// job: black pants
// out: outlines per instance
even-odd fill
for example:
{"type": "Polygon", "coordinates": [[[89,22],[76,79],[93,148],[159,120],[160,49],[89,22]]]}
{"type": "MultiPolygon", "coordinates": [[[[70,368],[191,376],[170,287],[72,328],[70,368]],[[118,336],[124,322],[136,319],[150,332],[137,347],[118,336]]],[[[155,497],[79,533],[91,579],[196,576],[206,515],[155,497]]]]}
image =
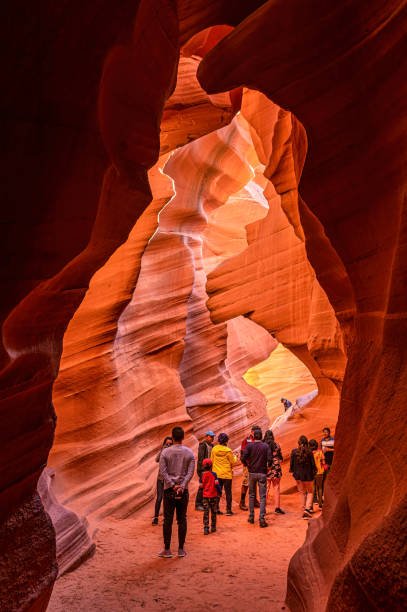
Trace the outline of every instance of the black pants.
{"type": "Polygon", "coordinates": [[[186,516],[189,498],[188,490],[185,489],[180,499],[175,499],[175,493],[173,489],[166,489],[164,492],[164,519],[163,528],[164,544],[166,549],[170,548],[171,541],[173,520],[175,510],[178,526],[178,536],[179,548],[183,548],[184,546],[187,530],[187,520],[186,516]]]}
{"type": "MultiPolygon", "coordinates": [[[[231,511],[232,507],[232,479],[224,479],[218,478],[219,483],[221,488],[221,494],[222,496],[223,488],[225,489],[226,501],[226,509],[227,511],[231,511]]],[[[218,506],[219,508],[219,504],[218,502],[218,506]]],[[[217,499],[220,500],[220,498],[217,499]]]]}
{"type": "Polygon", "coordinates": [[[157,479],[156,494],[156,500],[155,504],[154,517],[158,518],[162,501],[163,497],[164,487],[164,482],[161,480],[157,479]]]}
{"type": "Polygon", "coordinates": [[[207,529],[209,528],[209,514],[211,514],[211,525],[212,529],[216,528],[216,515],[218,507],[218,496],[213,498],[203,498],[203,503],[204,511],[203,520],[204,528],[207,529]]]}

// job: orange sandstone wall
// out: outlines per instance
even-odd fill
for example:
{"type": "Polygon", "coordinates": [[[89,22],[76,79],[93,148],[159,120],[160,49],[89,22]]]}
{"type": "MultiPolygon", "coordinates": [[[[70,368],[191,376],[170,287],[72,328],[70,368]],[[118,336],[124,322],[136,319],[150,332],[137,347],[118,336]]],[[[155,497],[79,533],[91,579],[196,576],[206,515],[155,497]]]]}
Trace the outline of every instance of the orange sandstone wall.
{"type": "Polygon", "coordinates": [[[51,395],[53,381],[57,374],[62,346],[62,337],[69,320],[83,298],[92,275],[127,236],[137,217],[151,199],[146,172],[158,157],[158,128],[164,103],[174,87],[178,51],[177,22],[173,5],[163,1],[159,19],[153,16],[146,2],[138,26],[132,28],[137,2],[122,4],[120,10],[114,10],[104,1],[101,6],[72,7],[68,16],[49,3],[42,4],[37,14],[17,5],[10,6],[5,35],[8,52],[3,54],[7,64],[4,70],[6,95],[2,114],[6,122],[6,160],[2,165],[5,208],[2,220],[7,233],[2,245],[3,278],[1,368],[2,410],[0,500],[0,599],[3,609],[14,610],[25,608],[42,609],[46,606],[56,573],[54,532],[36,492],[37,481],[46,463],[53,439],[55,419],[51,395]],[[115,156],[116,144],[122,152],[124,143],[118,126],[109,121],[109,97],[117,97],[125,54],[127,71],[135,76],[126,80],[129,97],[120,113],[138,116],[143,109],[143,147],[126,148],[126,155],[115,156]],[[146,22],[149,26],[149,39],[154,38],[163,53],[162,69],[153,74],[147,71],[146,22]],[[98,92],[100,96],[99,125],[115,165],[110,167],[101,142],[97,116],[98,92]],[[147,87],[137,87],[138,80],[153,81],[154,105],[147,87]],[[118,44],[107,63],[102,77],[103,61],[109,49],[118,44]],[[12,56],[19,57],[14,71],[11,62],[12,56]]]}
{"type": "MultiPolygon", "coordinates": [[[[241,378],[247,368],[267,357],[275,345],[268,333],[254,325],[248,332],[245,320],[237,319],[233,322],[234,334],[229,335],[226,323],[213,325],[206,306],[206,266],[213,266],[214,258],[204,258],[204,228],[211,234],[205,211],[220,206],[245,184],[252,172],[247,160],[254,152],[247,132],[234,122],[229,126],[182,148],[170,157],[162,157],[149,174],[154,199],[136,224],[128,239],[93,278],[88,292],[66,331],[60,372],[54,388],[54,401],[58,418],[56,436],[49,462],[55,470],[54,486],[59,500],[93,522],[107,515],[123,517],[133,512],[153,496],[156,473],[155,455],[174,423],[182,423],[189,434],[199,437],[210,427],[228,431],[235,444],[254,421],[266,423],[265,398],[241,378]],[[225,173],[230,166],[234,169],[233,176],[225,173]]],[[[235,251],[248,245],[241,235],[246,222],[264,213],[264,206],[245,195],[235,205],[235,228],[229,228],[229,237],[235,251]]],[[[217,249],[216,261],[231,248],[227,243],[217,249]]],[[[195,437],[188,440],[194,446],[195,437]]]]}
{"type": "MultiPolygon", "coordinates": [[[[159,234],[143,249],[145,283],[136,288],[140,254],[148,232],[115,258],[134,251],[136,264],[125,267],[122,279],[110,268],[122,299],[109,301],[109,286],[104,286],[106,320],[88,318],[89,335],[96,339],[95,360],[103,373],[107,360],[102,347],[115,339],[114,350],[123,375],[130,354],[138,355],[134,367],[163,368],[175,395],[174,406],[157,426],[165,428],[172,417],[192,423],[182,404],[186,387],[196,397],[196,373],[182,364],[184,387],[179,378],[185,339],[193,330],[194,312],[202,312],[204,269],[214,325],[231,327],[230,317],[245,314],[278,337],[308,365],[324,397],[334,397],[341,384],[345,350],[333,316],[320,316],[333,306],[349,358],[342,394],[336,457],[322,520],[312,524],[305,545],[291,561],[287,601],[294,610],[404,608],[401,574],[406,535],[406,487],[400,467],[406,463],[401,426],[407,380],[405,345],[406,278],[404,177],[403,173],[405,77],[405,4],[400,0],[346,0],[337,6],[321,1],[283,0],[232,2],[223,0],[112,2],[105,0],[88,5],[72,6],[66,12],[46,1],[35,15],[20,5],[9,5],[7,20],[3,110],[5,146],[2,225],[8,232],[2,243],[2,276],[0,382],[2,408],[0,502],[0,601],[5,610],[45,609],[57,571],[54,530],[35,490],[47,460],[55,425],[51,386],[57,375],[65,329],[84,297],[90,280],[124,241],[152,199],[146,172],[156,164],[159,155],[184,142],[183,133],[195,138],[227,123],[240,105],[241,85],[259,90],[286,111],[271,108],[259,122],[266,99],[254,93],[255,108],[242,107],[262,169],[254,169],[253,183],[262,187],[276,215],[252,217],[246,244],[240,230],[228,242],[228,253],[218,250],[223,238],[217,220],[233,202],[211,208],[210,197],[205,204],[208,238],[199,262],[196,237],[182,231],[159,234]],[[173,280],[184,299],[194,290],[195,264],[201,278],[195,292],[197,311],[169,299],[174,344],[163,349],[164,362],[157,365],[154,350],[161,340],[157,326],[142,334],[139,319],[152,316],[150,271],[169,249],[183,278],[173,280]],[[276,243],[292,247],[292,269],[303,270],[297,278],[286,265],[282,276],[296,297],[287,317],[277,291],[265,290],[267,309],[257,300],[252,308],[243,285],[235,308],[230,281],[244,246],[250,268],[250,299],[256,297],[256,274],[278,276],[278,250],[269,237],[281,234],[276,243]],[[183,84],[195,101],[181,115],[177,96],[164,108],[165,102],[174,93],[179,47],[191,39],[179,69],[189,76],[183,84]],[[194,54],[204,57],[198,75],[208,97],[196,88],[194,54]],[[159,126],[164,114],[169,128],[166,142],[160,141],[159,126]],[[209,125],[197,124],[198,106],[206,109],[209,125]],[[216,23],[237,26],[232,33],[226,26],[198,34],[216,23]],[[266,254],[267,266],[256,260],[255,253],[266,254]],[[21,57],[14,68],[10,58],[21,57]]],[[[76,471],[81,461],[102,492],[99,499],[85,500],[126,514],[131,506],[115,503],[91,465],[102,447],[110,457],[99,421],[112,423],[115,433],[113,448],[129,458],[130,427],[138,434],[145,423],[132,404],[135,394],[123,389],[119,377],[113,391],[130,400],[127,415],[100,404],[82,416],[82,429],[61,418],[60,459],[78,501],[82,494],[76,471]],[[70,445],[81,444],[89,424],[94,438],[94,456],[75,459],[70,445]]],[[[229,339],[217,362],[238,380],[243,362],[249,366],[262,353],[249,346],[243,358],[229,339]]],[[[83,373],[82,386],[69,389],[87,395],[91,344],[79,340],[66,361],[83,373]]],[[[168,196],[167,188],[151,205],[157,212],[168,196]]],[[[200,417],[203,405],[193,399],[188,410],[200,417]]],[[[163,279],[165,295],[174,295],[171,277],[163,279]]],[[[158,433],[152,422],[151,445],[157,445],[158,433]]],[[[69,388],[69,364],[61,376],[69,388]]],[[[115,473],[125,488],[126,473],[115,473]]],[[[155,215],[140,222],[155,225],[155,215]]]]}
{"type": "Polygon", "coordinates": [[[297,0],[290,2],[269,2],[248,18],[206,56],[200,68],[201,83],[210,93],[244,84],[262,91],[272,100],[294,113],[307,131],[308,151],[299,188],[302,198],[299,208],[309,259],[340,320],[348,346],[348,363],[342,393],[334,467],[331,475],[322,520],[311,524],[305,544],[291,560],[287,600],[292,610],[402,609],[406,605],[404,563],[406,544],[406,479],[398,467],[406,462],[403,426],[407,373],[406,362],[406,235],[403,160],[406,139],[401,113],[405,98],[405,45],[402,38],[406,23],[405,3],[399,1],[345,2],[335,7],[322,1],[310,4],[297,0]]]}

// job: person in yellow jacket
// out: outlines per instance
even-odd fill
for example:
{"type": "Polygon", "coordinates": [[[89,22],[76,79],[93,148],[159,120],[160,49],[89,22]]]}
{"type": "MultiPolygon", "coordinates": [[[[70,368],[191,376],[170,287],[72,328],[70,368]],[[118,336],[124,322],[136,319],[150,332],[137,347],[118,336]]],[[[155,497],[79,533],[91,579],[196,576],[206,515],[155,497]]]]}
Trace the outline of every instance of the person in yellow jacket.
{"type": "MultiPolygon", "coordinates": [[[[226,433],[220,433],[218,437],[218,443],[213,447],[211,452],[212,470],[216,473],[221,489],[221,495],[224,487],[226,498],[226,515],[228,516],[233,515],[232,508],[232,487],[233,467],[236,463],[237,459],[232,450],[227,445],[229,438],[226,433]]],[[[223,514],[219,508],[219,501],[217,514],[223,514]]]]}

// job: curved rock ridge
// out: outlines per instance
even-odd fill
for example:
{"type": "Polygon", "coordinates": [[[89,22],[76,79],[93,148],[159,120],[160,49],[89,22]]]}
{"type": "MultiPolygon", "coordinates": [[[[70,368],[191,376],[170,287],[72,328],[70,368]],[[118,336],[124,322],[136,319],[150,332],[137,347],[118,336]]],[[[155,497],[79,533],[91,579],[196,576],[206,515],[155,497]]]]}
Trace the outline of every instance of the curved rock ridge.
{"type": "Polygon", "coordinates": [[[177,85],[172,95],[166,102],[161,124],[160,150],[161,154],[169,152],[186,143],[218,129],[229,123],[235,112],[229,92],[212,96],[208,95],[201,87],[196,77],[197,69],[202,58],[195,56],[189,57],[180,57],[177,76],[177,85]]]}
{"type": "Polygon", "coordinates": [[[37,488],[45,509],[49,516],[55,529],[56,537],[56,553],[58,568],[58,576],[64,575],[64,573],[73,569],[79,564],[91,556],[92,556],[95,550],[95,546],[88,534],[87,528],[88,526],[86,519],[78,519],[78,515],[59,504],[53,491],[53,479],[56,473],[47,467],[43,472],[39,480],[37,488]]]}
{"type": "MultiPolygon", "coordinates": [[[[235,378],[225,365],[229,347],[227,324],[215,325],[211,322],[206,303],[208,297],[205,290],[207,270],[214,265],[213,258],[207,258],[206,240],[210,239],[214,225],[208,224],[211,213],[226,202],[230,203],[237,221],[229,232],[235,250],[243,247],[248,243],[241,237],[245,224],[255,216],[264,216],[264,201],[257,202],[256,195],[250,196],[248,191],[242,192],[246,184],[254,175],[250,162],[253,158],[254,153],[246,123],[241,117],[237,117],[230,125],[189,145],[174,153],[166,164],[165,171],[174,180],[175,196],[160,216],[159,232],[178,233],[190,250],[194,261],[194,284],[188,304],[188,313],[184,355],[180,368],[181,380],[186,391],[186,405],[198,437],[215,422],[217,429],[228,430],[232,444],[238,444],[244,432],[254,421],[265,422],[265,401],[263,396],[247,386],[241,378],[243,371],[235,378]],[[237,192],[242,199],[237,202],[230,197],[237,192]],[[252,206],[246,206],[245,195],[248,201],[252,206]]],[[[247,361],[258,352],[261,359],[268,355],[274,345],[266,335],[257,350],[248,347],[247,361]]],[[[217,259],[227,257],[229,245],[221,243],[225,252],[218,251],[217,259]]]]}
{"type": "MultiPolygon", "coordinates": [[[[104,0],[63,10],[56,3],[42,3],[37,14],[19,4],[8,5],[2,110],[5,157],[3,162],[2,275],[0,378],[2,418],[0,500],[0,607],[9,610],[45,610],[57,572],[55,532],[35,489],[52,444],[55,421],[51,388],[57,375],[66,327],[84,298],[91,278],[100,291],[100,305],[87,300],[82,316],[86,333],[65,339],[69,351],[55,390],[68,398],[54,457],[61,468],[59,496],[81,514],[125,516],[147,497],[155,476],[152,453],[173,419],[185,424],[191,445],[205,423],[193,338],[201,337],[203,349],[216,337],[216,367],[207,363],[211,384],[221,382],[222,398],[250,398],[239,373],[276,347],[269,331],[304,362],[318,383],[319,396],[285,427],[284,436],[297,436],[300,427],[318,438],[322,423],[332,426],[347,353],[348,360],[342,390],[334,466],[329,479],[323,518],[311,523],[306,541],[290,564],[287,600],[292,610],[407,608],[402,560],[406,544],[406,481],[401,468],[406,462],[403,428],[406,381],[406,279],[405,123],[405,3],[401,0],[346,0],[335,6],[322,0],[304,1],[161,0],[114,3],[104,0]],[[161,182],[160,123],[167,123],[175,147],[189,142],[191,122],[185,117],[199,117],[190,134],[206,134],[206,113],[214,125],[225,125],[242,104],[241,116],[249,123],[254,162],[236,164],[248,176],[245,183],[230,170],[213,182],[204,208],[188,217],[187,193],[181,194],[182,207],[172,220],[177,231],[157,232],[157,215],[172,193],[167,180],[122,252],[116,252],[152,199],[146,171],[154,166],[161,182]],[[198,79],[206,93],[180,79],[179,90],[203,102],[183,109],[185,121],[164,107],[175,88],[179,56],[184,44],[184,75],[192,74],[199,56],[198,79]],[[241,212],[247,200],[247,237],[240,227],[222,229],[234,207],[241,212]],[[163,305],[153,296],[161,289],[168,302],[164,337],[157,323],[163,305]],[[160,402],[163,379],[172,395],[170,407],[160,402]],[[139,481],[126,490],[134,464],[141,466],[139,481]],[[143,438],[151,452],[144,457],[136,446],[143,438]],[[110,475],[119,486],[116,498],[107,480],[110,475]],[[212,323],[202,306],[207,291],[212,323]],[[241,351],[242,331],[252,336],[241,351]],[[159,402],[159,420],[148,411],[159,402]],[[91,433],[92,444],[86,449],[86,434],[91,433]],[[110,446],[105,424],[113,431],[110,446]],[[145,400],[134,405],[139,390],[145,400]],[[291,302],[281,299],[285,287],[291,302]],[[197,238],[197,223],[205,236],[197,238]]],[[[228,405],[220,412],[236,438],[242,423],[229,418],[261,419],[265,401],[255,392],[244,408],[228,405]]]]}
{"type": "Polygon", "coordinates": [[[348,349],[348,362],[342,391],[334,466],[330,476],[322,520],[311,524],[306,542],[292,560],[289,573],[287,601],[291,609],[313,611],[324,609],[379,609],[385,599],[385,607],[398,610],[406,606],[405,576],[399,576],[403,591],[396,587],[393,571],[398,572],[400,547],[406,548],[406,533],[390,526],[405,523],[406,479],[393,465],[404,465],[406,457],[401,445],[400,426],[406,377],[405,322],[406,301],[405,212],[405,175],[400,151],[405,150],[405,129],[400,119],[405,97],[406,42],[402,40],[406,25],[405,3],[399,0],[364,2],[357,7],[349,0],[334,9],[320,0],[311,6],[300,1],[267,3],[230,33],[203,59],[198,74],[205,89],[212,93],[244,85],[260,90],[280,106],[294,113],[306,130],[309,148],[300,183],[301,199],[299,209],[309,257],[318,278],[336,312],[348,349]],[[380,481],[389,484],[383,494],[379,493],[380,481]],[[378,575],[371,567],[383,565],[384,571],[378,575]]]}
{"type": "Polygon", "coordinates": [[[320,393],[337,396],[335,383],[340,385],[345,364],[343,343],[337,320],[325,294],[319,285],[313,270],[308,261],[299,218],[296,167],[296,158],[293,154],[293,141],[300,137],[300,158],[305,145],[302,138],[294,132],[290,114],[282,110],[263,96],[255,92],[245,91],[242,103],[242,114],[249,123],[259,161],[265,165],[264,174],[271,181],[265,185],[264,194],[269,203],[269,209],[266,217],[250,225],[247,230],[249,246],[242,252],[219,265],[208,275],[207,289],[210,297],[208,303],[212,319],[216,322],[229,319],[239,315],[246,315],[269,331],[277,340],[292,350],[307,366],[317,383],[320,393]],[[281,195],[275,191],[274,182],[281,195]]]}
{"type": "MultiPolygon", "coordinates": [[[[141,426],[148,410],[156,410],[155,398],[148,396],[139,376],[129,388],[139,390],[126,393],[124,382],[120,379],[122,367],[127,385],[134,372],[140,372],[143,366],[138,362],[136,370],[130,369],[125,357],[130,358],[131,348],[126,348],[126,341],[121,338],[117,321],[126,305],[132,298],[137,282],[143,252],[157,228],[157,214],[173,195],[171,182],[161,172],[168,156],[162,155],[156,165],[149,173],[149,181],[153,191],[153,201],[137,223],[125,245],[119,249],[93,279],[85,299],[73,318],[64,339],[64,349],[59,376],[54,389],[54,397],[59,425],[49,463],[56,468],[55,489],[61,501],[79,512],[95,518],[107,514],[123,516],[133,511],[151,497],[155,464],[150,461],[147,469],[140,464],[152,455],[135,450],[139,445],[136,426],[141,426]],[[127,429],[134,437],[133,443],[123,437],[107,435],[114,421],[116,428],[121,429],[132,411],[131,403],[141,405],[139,397],[146,403],[139,421],[135,420],[127,429]],[[116,461],[127,465],[124,477],[122,468],[104,473],[105,454],[116,455],[116,461]],[[139,478],[130,487],[131,479],[126,475],[138,469],[139,478]],[[128,494],[129,487],[135,492],[134,497],[128,494]],[[82,479],[85,469],[89,479],[82,479]],[[78,414],[78,406],[82,406],[80,418],[78,414]],[[100,411],[101,402],[105,410],[100,411]]],[[[234,113],[228,95],[215,96],[211,101],[198,84],[195,76],[199,58],[181,58],[178,70],[177,87],[166,103],[161,122],[161,151],[183,145],[190,140],[229,122],[234,113]]],[[[178,414],[183,401],[182,389],[175,383],[173,410],[178,414]]],[[[163,376],[161,382],[163,390],[169,388],[169,377],[163,376]]],[[[167,432],[161,432],[157,429],[157,443],[167,432]]],[[[130,338],[129,344],[137,352],[136,343],[130,338]]],[[[110,79],[109,64],[104,79],[110,79]]],[[[188,257],[180,267],[188,267],[188,257]]],[[[139,311],[131,307],[130,311],[138,315],[139,311]]],[[[167,405],[166,414],[170,413],[172,407],[167,405]]],[[[163,350],[161,357],[165,363],[166,358],[163,350]]],[[[109,94],[102,89],[102,96],[109,94]]],[[[182,420],[189,421],[185,414],[182,420]]]]}
{"type": "Polygon", "coordinates": [[[127,406],[132,397],[130,391],[126,397],[117,374],[117,365],[112,356],[114,349],[120,354],[120,341],[119,324],[121,314],[132,298],[140,271],[142,256],[151,237],[157,229],[157,214],[173,195],[171,181],[160,171],[166,160],[164,155],[149,173],[154,199],[139,219],[126,241],[94,276],[86,296],[71,321],[64,337],[64,347],[59,375],[55,384],[53,397],[58,419],[54,445],[50,455],[49,464],[56,470],[55,490],[59,500],[74,510],[87,515],[101,506],[103,502],[97,504],[91,497],[102,497],[103,485],[110,491],[113,485],[118,486],[110,472],[106,473],[104,454],[117,452],[117,461],[125,462],[126,455],[131,458],[133,451],[130,442],[125,445],[125,435],[132,412],[127,406]]]}
{"type": "MultiPolygon", "coordinates": [[[[183,423],[187,430],[199,437],[210,426],[227,428],[236,444],[253,421],[265,421],[265,398],[243,382],[242,375],[246,368],[268,356],[274,345],[269,335],[261,330],[248,335],[232,375],[226,365],[230,341],[226,324],[213,325],[207,309],[206,279],[202,232],[208,227],[205,209],[228,202],[229,194],[240,193],[240,198],[230,204],[240,215],[240,224],[234,223],[239,238],[233,250],[247,246],[241,235],[245,222],[265,214],[265,201],[256,204],[255,196],[241,190],[254,173],[246,158],[253,159],[253,150],[245,120],[237,118],[231,125],[184,147],[168,157],[164,156],[149,174],[154,199],[137,223],[128,240],[93,278],[88,293],[72,320],[65,335],[61,369],[54,388],[54,400],[58,417],[58,426],[49,464],[56,468],[55,489],[61,502],[93,521],[107,515],[126,516],[152,497],[156,472],[155,455],[173,423],[183,423]],[[235,161],[233,175],[226,174],[231,159],[235,161]],[[250,205],[245,208],[245,192],[250,205]]],[[[248,324],[235,320],[232,327],[244,334],[248,324]]],[[[225,245],[226,257],[230,247],[225,245]]]]}
{"type": "Polygon", "coordinates": [[[120,10],[88,8],[72,13],[66,25],[59,8],[44,5],[40,12],[41,29],[37,27],[38,20],[11,6],[6,37],[12,49],[25,58],[15,71],[7,69],[7,100],[3,116],[7,117],[7,138],[10,150],[3,168],[6,173],[4,201],[11,203],[2,217],[10,231],[2,246],[6,266],[2,272],[7,296],[2,305],[1,389],[4,416],[1,449],[3,470],[0,479],[0,519],[8,521],[0,527],[1,537],[10,537],[9,524],[13,524],[14,554],[6,556],[6,546],[0,552],[2,574],[0,601],[4,609],[45,609],[56,574],[54,533],[36,492],[37,481],[46,463],[53,438],[55,419],[51,396],[62,350],[62,337],[70,319],[84,297],[90,278],[126,238],[138,216],[151,200],[146,171],[158,157],[159,125],[164,103],[174,88],[178,53],[178,25],[173,2],[162,0],[154,7],[143,0],[136,28],[131,31],[138,3],[124,3],[120,10]],[[133,76],[126,81],[133,112],[142,118],[143,145],[128,148],[123,156],[121,127],[112,115],[121,110],[116,105],[112,114],[112,97],[118,99],[125,71],[133,76]],[[166,54],[160,70],[144,74],[150,55],[142,23],[149,24],[149,35],[166,54]],[[27,541],[38,543],[36,554],[42,563],[33,563],[25,581],[10,589],[16,577],[16,567],[25,567],[27,541]],[[97,121],[97,98],[100,93],[99,125],[115,166],[110,167],[101,143],[97,121]],[[107,52],[119,41],[105,65],[102,84],[99,88],[101,68],[107,52]],[[152,106],[148,87],[139,87],[140,81],[151,84],[155,102],[152,106]],[[159,19],[152,16],[157,5],[161,10],[159,19]],[[30,539],[25,538],[29,524],[33,530],[30,539]],[[18,518],[22,512],[25,517],[24,525],[18,518]],[[17,227],[24,230],[17,239],[17,227]]]}

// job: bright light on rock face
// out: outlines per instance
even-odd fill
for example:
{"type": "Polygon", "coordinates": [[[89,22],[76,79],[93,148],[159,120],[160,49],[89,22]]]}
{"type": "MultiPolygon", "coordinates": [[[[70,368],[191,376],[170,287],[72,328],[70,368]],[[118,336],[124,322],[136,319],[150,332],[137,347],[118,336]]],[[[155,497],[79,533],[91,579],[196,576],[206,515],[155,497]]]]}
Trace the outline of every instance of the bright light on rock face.
{"type": "Polygon", "coordinates": [[[2,403],[0,501],[0,609],[45,611],[57,573],[56,558],[74,563],[93,548],[85,529],[110,516],[127,517],[151,497],[154,478],[153,455],[172,423],[184,423],[192,445],[208,423],[229,428],[233,445],[252,422],[268,423],[265,396],[244,382],[243,373],[272,353],[276,340],[302,361],[317,384],[318,396],[287,424],[287,434],[294,438],[299,431],[319,437],[322,424],[334,425],[341,392],[334,465],[327,486],[323,520],[315,524],[289,566],[287,601],[292,611],[405,609],[406,490],[404,436],[406,381],[406,262],[405,135],[402,117],[406,95],[405,11],[401,0],[335,3],[303,0],[234,2],[198,0],[122,1],[72,6],[68,15],[57,3],[41,3],[41,28],[33,27],[31,7],[9,2],[4,27],[7,67],[3,72],[4,108],[3,210],[0,384],[2,403]],[[54,519],[57,538],[37,492],[38,487],[54,519]],[[52,487],[44,469],[47,464],[56,469],[52,487]],[[64,539],[70,532],[76,540],[72,547],[64,539]],[[54,446],[55,407],[59,419],[54,446]]]}

